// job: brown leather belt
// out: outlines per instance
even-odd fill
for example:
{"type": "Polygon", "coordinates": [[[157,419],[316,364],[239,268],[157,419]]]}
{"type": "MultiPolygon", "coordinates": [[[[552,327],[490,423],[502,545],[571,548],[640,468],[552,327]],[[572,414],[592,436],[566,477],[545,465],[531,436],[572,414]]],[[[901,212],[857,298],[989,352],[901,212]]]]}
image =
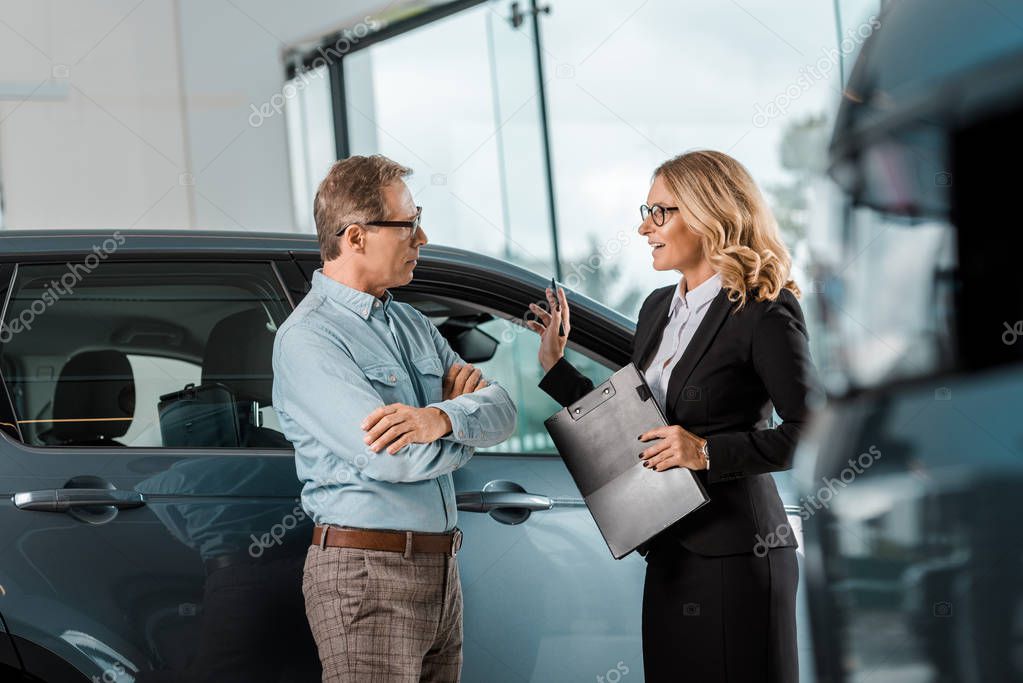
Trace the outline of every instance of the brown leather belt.
{"type": "Polygon", "coordinates": [[[456,527],[452,532],[440,533],[433,533],[346,528],[331,526],[316,525],[313,530],[312,545],[323,547],[338,547],[387,551],[403,553],[407,558],[416,553],[426,553],[443,554],[455,557],[462,544],[462,531],[456,527]]]}

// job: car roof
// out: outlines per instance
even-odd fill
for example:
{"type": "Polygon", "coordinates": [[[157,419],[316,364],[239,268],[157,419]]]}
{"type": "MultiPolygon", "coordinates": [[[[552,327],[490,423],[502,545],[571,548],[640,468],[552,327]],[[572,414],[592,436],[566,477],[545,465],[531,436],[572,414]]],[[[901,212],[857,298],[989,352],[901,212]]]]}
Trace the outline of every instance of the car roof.
{"type": "MultiPolygon", "coordinates": [[[[303,259],[319,259],[318,238],[313,234],[295,232],[183,229],[116,229],[56,228],[41,229],[0,230],[0,261],[36,260],[50,256],[86,255],[95,249],[104,249],[103,242],[109,239],[117,240],[116,253],[123,255],[182,252],[192,254],[210,254],[227,253],[268,258],[290,255],[303,259]]],[[[427,244],[421,248],[422,258],[434,265],[450,265],[483,270],[510,278],[541,289],[549,283],[549,278],[506,261],[455,247],[427,244]]],[[[573,290],[572,299],[597,314],[629,329],[634,329],[635,321],[589,297],[573,290]]]]}

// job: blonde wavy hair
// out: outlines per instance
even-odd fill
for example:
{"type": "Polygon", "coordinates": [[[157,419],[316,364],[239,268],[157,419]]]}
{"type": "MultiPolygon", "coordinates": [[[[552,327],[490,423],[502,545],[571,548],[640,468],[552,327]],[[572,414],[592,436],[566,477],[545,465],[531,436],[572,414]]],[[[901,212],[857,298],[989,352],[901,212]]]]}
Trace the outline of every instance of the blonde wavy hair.
{"type": "Polygon", "coordinates": [[[776,300],[782,289],[788,289],[798,297],[801,293],[794,280],[790,279],[791,257],[780,236],[776,220],[751,176],[744,166],[727,154],[711,150],[700,150],[685,153],[668,160],[655,170],[654,177],[661,176],[678,202],[680,215],[687,225],[700,236],[703,252],[714,269],[721,274],[723,287],[728,290],[728,298],[742,308],[751,293],[757,301],[776,300]]]}

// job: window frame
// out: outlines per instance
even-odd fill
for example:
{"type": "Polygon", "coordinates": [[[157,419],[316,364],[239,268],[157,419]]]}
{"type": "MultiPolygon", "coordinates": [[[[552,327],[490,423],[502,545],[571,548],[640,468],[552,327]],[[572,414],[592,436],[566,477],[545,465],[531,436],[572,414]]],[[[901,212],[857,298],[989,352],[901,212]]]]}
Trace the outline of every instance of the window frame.
{"type": "MultiPolygon", "coordinates": [[[[165,253],[156,250],[149,253],[123,255],[111,254],[107,262],[122,264],[145,264],[152,263],[188,265],[224,263],[261,265],[269,268],[271,278],[267,280],[276,290],[289,315],[293,312],[303,293],[296,286],[296,266],[293,252],[287,255],[269,254],[257,256],[224,252],[197,252],[177,251],[165,253]]],[[[293,458],[295,453],[293,447],[228,447],[138,446],[124,445],[116,447],[116,452],[129,456],[182,454],[186,457],[204,456],[215,457],[238,455],[261,457],[272,455],[293,458]]],[[[13,435],[0,424],[0,442],[33,453],[63,454],[81,451],[91,453],[114,450],[105,446],[59,445],[38,445],[25,442],[9,391],[5,368],[0,364],[0,385],[2,392],[0,399],[0,423],[6,422],[5,416],[12,417],[18,436],[13,435]]],[[[3,302],[0,312],[0,323],[6,319],[18,273],[22,266],[59,265],[79,261],[86,256],[85,252],[70,251],[65,253],[55,253],[20,255],[17,261],[0,261],[0,292],[3,302]]]]}
{"type": "Polygon", "coordinates": [[[312,69],[315,61],[322,60],[326,62],[330,81],[335,140],[335,151],[338,159],[344,159],[350,155],[347,115],[344,99],[345,90],[343,64],[344,57],[378,43],[414,30],[489,1],[485,0],[456,0],[426,8],[411,16],[385,25],[354,42],[347,38],[343,29],[323,36],[316,47],[303,51],[294,51],[285,54],[285,80],[290,81],[303,71],[312,69]],[[337,52],[336,45],[343,40],[350,46],[336,59],[323,57],[324,52],[329,54],[337,52]]]}

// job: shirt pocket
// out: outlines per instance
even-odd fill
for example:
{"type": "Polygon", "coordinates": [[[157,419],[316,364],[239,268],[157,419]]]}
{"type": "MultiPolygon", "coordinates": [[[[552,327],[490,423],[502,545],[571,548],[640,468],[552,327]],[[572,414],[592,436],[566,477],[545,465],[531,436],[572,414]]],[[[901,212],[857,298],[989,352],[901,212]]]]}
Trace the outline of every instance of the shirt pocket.
{"type": "Polygon", "coordinates": [[[440,358],[435,355],[425,355],[412,361],[426,396],[427,404],[439,402],[443,399],[442,379],[445,370],[440,358]]]}
{"type": "Polygon", "coordinates": [[[406,403],[403,397],[402,383],[407,379],[403,371],[397,364],[379,364],[363,368],[364,373],[385,404],[396,403],[394,402],[406,403]]]}

